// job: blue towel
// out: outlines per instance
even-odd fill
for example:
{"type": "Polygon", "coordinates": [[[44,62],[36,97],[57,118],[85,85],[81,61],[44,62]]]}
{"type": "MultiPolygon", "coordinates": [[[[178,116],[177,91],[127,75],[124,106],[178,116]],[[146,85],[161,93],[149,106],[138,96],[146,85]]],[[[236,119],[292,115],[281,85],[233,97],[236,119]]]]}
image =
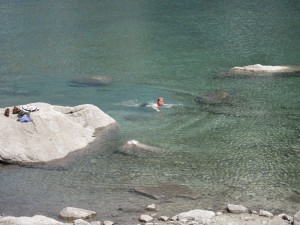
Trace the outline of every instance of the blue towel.
{"type": "Polygon", "coordinates": [[[30,122],[31,120],[30,116],[29,116],[25,114],[26,115],[24,115],[17,120],[20,122],[30,122]]]}

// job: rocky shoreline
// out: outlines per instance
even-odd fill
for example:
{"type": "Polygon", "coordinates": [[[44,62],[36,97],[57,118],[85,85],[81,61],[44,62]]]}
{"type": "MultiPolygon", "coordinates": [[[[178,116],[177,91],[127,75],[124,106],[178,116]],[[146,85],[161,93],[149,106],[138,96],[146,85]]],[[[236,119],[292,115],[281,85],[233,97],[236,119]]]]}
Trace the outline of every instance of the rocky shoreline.
{"type": "MultiPolygon", "coordinates": [[[[111,225],[115,224],[134,225],[168,225],[172,224],[179,225],[261,225],[282,225],[287,224],[300,225],[300,211],[293,215],[282,214],[276,215],[264,210],[257,211],[246,208],[245,206],[229,204],[222,210],[216,212],[207,210],[195,209],[175,215],[163,215],[154,203],[145,207],[145,211],[135,218],[135,221],[130,223],[121,223],[117,221],[94,221],[93,219],[97,212],[81,209],[69,207],[62,210],[58,216],[61,221],[41,215],[36,215],[32,217],[17,217],[4,215],[0,216],[0,225],[61,225],[65,224],[86,225],[111,225]]],[[[23,124],[16,121],[16,116],[3,117],[3,130],[8,127],[13,128],[3,140],[3,145],[7,143],[18,143],[14,138],[30,136],[40,140],[44,140],[40,137],[51,136],[51,139],[44,139],[53,143],[58,138],[55,134],[57,130],[64,130],[67,134],[65,140],[81,137],[84,146],[93,141],[96,136],[94,135],[95,129],[117,123],[111,118],[99,109],[91,105],[84,105],[73,107],[52,106],[44,103],[33,103],[39,107],[39,111],[32,113],[32,118],[35,122],[31,124],[23,124]],[[70,135],[70,129],[64,129],[66,121],[69,121],[68,125],[74,125],[83,132],[70,135]],[[100,124],[95,127],[90,126],[94,124],[95,116],[99,117],[100,124]],[[14,132],[20,135],[10,135],[14,132]],[[23,129],[16,129],[21,127],[23,129]]],[[[149,197],[156,200],[167,197],[177,196],[184,196],[195,200],[198,198],[185,187],[180,185],[163,186],[163,192],[160,187],[136,187],[135,192],[149,197]]],[[[143,144],[135,140],[130,140],[121,149],[122,153],[142,156],[155,155],[159,152],[164,154],[164,150],[143,144]]],[[[9,163],[29,160],[36,162],[53,160],[53,158],[42,159],[33,151],[29,158],[27,152],[21,160],[16,160],[17,156],[7,155],[7,153],[13,153],[2,148],[3,154],[0,153],[0,161],[10,162],[9,163]]],[[[19,149],[33,149],[37,142],[33,143],[24,142],[19,149]]],[[[55,157],[55,159],[64,157],[68,154],[78,149],[78,144],[63,154],[55,157]]],[[[45,146],[53,148],[47,142],[45,146]]],[[[16,155],[19,157],[19,151],[16,155]]],[[[44,153],[40,155],[44,157],[44,153]]],[[[45,148],[44,150],[50,151],[45,148]]]]}
{"type": "MultiPolygon", "coordinates": [[[[289,225],[287,224],[296,225],[300,225],[300,210],[294,215],[288,215],[283,213],[278,215],[274,215],[270,212],[263,210],[257,211],[249,209],[242,205],[228,204],[226,208],[223,210],[216,212],[206,210],[196,209],[174,215],[170,217],[165,215],[160,215],[159,210],[155,204],[152,204],[145,207],[145,213],[136,218],[136,223],[126,224],[121,225],[289,225]]],[[[78,208],[69,207],[65,208],[59,213],[59,217],[63,222],[41,215],[36,215],[32,217],[24,217],[0,216],[0,224],[3,225],[72,225],[70,224],[79,225],[113,225],[122,224],[112,221],[95,221],[91,219],[98,213],[89,210],[78,208]]]]}

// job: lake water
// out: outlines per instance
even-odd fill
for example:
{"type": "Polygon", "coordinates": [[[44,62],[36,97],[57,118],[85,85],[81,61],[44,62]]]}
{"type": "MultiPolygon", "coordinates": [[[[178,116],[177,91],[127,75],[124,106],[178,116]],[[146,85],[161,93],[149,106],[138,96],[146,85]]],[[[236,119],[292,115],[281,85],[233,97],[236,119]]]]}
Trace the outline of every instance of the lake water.
{"type": "Polygon", "coordinates": [[[3,0],[0,6],[0,107],[11,106],[37,102],[71,106],[88,103],[96,105],[118,121],[118,127],[104,131],[103,138],[92,145],[89,150],[70,157],[62,163],[36,167],[0,166],[0,213],[5,215],[26,216],[41,214],[55,218],[64,207],[71,206],[97,211],[99,220],[109,219],[122,224],[136,224],[140,209],[154,202],[160,210],[157,214],[171,216],[178,212],[197,208],[218,210],[228,203],[242,204],[252,209],[294,213],[300,209],[300,77],[236,78],[224,78],[224,73],[233,67],[256,64],[271,65],[300,65],[300,2],[296,0],[211,1],[87,1],[41,1],[3,0]],[[164,201],[151,199],[132,192],[135,187],[159,185],[157,184],[183,184],[193,191],[197,199],[175,197],[164,201]],[[167,154],[148,157],[120,154],[121,146],[131,139],[162,148],[167,154]],[[231,97],[231,101],[221,104],[202,103],[199,98],[215,92],[227,92],[231,97]],[[111,78],[113,82],[103,86],[82,85],[71,82],[75,79],[102,76],[111,78]],[[164,96],[166,103],[175,105],[157,112],[148,108],[130,107],[136,104],[155,101],[160,96],[164,96]]]}

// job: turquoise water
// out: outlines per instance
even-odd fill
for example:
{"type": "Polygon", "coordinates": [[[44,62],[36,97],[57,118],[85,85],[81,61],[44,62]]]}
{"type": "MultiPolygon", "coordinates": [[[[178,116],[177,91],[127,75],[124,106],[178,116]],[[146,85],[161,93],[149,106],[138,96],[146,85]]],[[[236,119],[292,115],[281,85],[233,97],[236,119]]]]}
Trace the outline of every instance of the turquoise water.
{"type": "Polygon", "coordinates": [[[300,65],[300,4],[297,0],[231,1],[225,3],[218,1],[98,1],[2,1],[0,8],[0,107],[37,102],[71,106],[86,103],[95,104],[118,121],[118,127],[106,132],[103,139],[93,145],[91,149],[71,157],[65,163],[30,168],[4,165],[0,167],[0,213],[11,215],[33,215],[38,213],[54,217],[67,205],[95,210],[100,219],[110,219],[121,224],[136,220],[138,213],[119,211],[119,207],[141,209],[154,202],[160,207],[160,213],[168,215],[190,209],[216,209],[224,207],[226,203],[241,204],[251,208],[294,213],[300,209],[299,198],[295,197],[300,191],[300,97],[300,77],[252,78],[224,78],[224,73],[234,66],[242,66],[260,63],[266,65],[300,65]],[[131,192],[136,186],[166,184],[184,184],[194,191],[198,199],[174,198],[169,201],[153,200],[131,192]],[[148,157],[120,154],[121,146],[132,138],[146,144],[158,146],[167,151],[167,155],[148,157]],[[166,102],[175,105],[158,113],[146,108],[128,107],[135,104],[154,101],[158,96],[164,96],[166,102]],[[111,78],[113,82],[103,86],[92,86],[73,84],[74,79],[93,76],[103,76],[111,78]],[[232,101],[221,104],[200,103],[199,98],[213,92],[225,92],[230,94],[232,101]]]}

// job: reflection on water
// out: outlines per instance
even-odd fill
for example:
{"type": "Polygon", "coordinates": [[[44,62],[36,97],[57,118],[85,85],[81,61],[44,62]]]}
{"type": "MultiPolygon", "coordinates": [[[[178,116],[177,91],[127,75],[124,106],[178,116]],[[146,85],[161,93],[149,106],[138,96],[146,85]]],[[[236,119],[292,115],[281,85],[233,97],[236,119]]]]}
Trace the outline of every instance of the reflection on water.
{"type": "Polygon", "coordinates": [[[154,202],[159,206],[161,214],[172,216],[178,212],[195,208],[210,209],[221,209],[226,203],[241,204],[251,208],[294,213],[299,207],[300,175],[300,144],[299,140],[300,100],[299,77],[236,78],[225,78],[221,75],[232,67],[259,63],[274,65],[299,65],[299,29],[290,29],[299,26],[298,1],[289,0],[269,3],[256,1],[245,3],[234,1],[230,5],[213,2],[163,2],[159,1],[143,2],[95,2],[87,4],[72,1],[26,2],[7,1],[2,5],[0,17],[4,24],[0,29],[1,38],[0,71],[0,107],[12,106],[34,102],[46,102],[59,105],[95,104],[118,121],[118,126],[104,131],[102,138],[85,150],[72,154],[66,159],[49,164],[24,167],[0,165],[1,214],[26,215],[42,214],[54,217],[66,206],[73,206],[97,211],[99,220],[108,219],[121,222],[135,221],[142,208],[154,202]],[[187,185],[197,197],[177,196],[167,200],[153,200],[132,191],[135,187],[159,184],[187,185]],[[168,153],[155,155],[122,154],[122,146],[131,139],[163,149],[168,153]],[[146,102],[154,102],[161,95],[171,107],[162,109],[159,113],[147,107],[127,107],[146,102]],[[110,85],[91,85],[90,81],[95,77],[106,77],[110,85]],[[80,85],[73,85],[74,80],[80,85]]]}

